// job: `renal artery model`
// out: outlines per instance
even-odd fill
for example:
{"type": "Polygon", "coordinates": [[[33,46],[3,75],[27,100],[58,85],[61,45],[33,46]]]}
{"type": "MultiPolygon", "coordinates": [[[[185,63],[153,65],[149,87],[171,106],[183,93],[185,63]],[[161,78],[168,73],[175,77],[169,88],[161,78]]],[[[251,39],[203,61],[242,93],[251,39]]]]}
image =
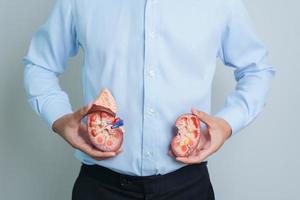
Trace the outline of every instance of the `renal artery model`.
{"type": "Polygon", "coordinates": [[[199,142],[201,131],[200,125],[200,121],[196,115],[190,114],[184,114],[177,118],[175,125],[177,129],[177,131],[176,136],[172,139],[171,144],[171,149],[173,153],[175,156],[186,157],[190,155],[196,148],[199,142]]]}
{"type": "Polygon", "coordinates": [[[115,152],[119,149],[122,144],[123,140],[123,135],[125,132],[123,125],[123,120],[116,116],[116,112],[117,108],[115,99],[111,93],[106,87],[100,93],[94,102],[91,108],[88,112],[87,118],[88,132],[90,138],[93,145],[98,149],[105,152],[110,151],[115,152]]]}

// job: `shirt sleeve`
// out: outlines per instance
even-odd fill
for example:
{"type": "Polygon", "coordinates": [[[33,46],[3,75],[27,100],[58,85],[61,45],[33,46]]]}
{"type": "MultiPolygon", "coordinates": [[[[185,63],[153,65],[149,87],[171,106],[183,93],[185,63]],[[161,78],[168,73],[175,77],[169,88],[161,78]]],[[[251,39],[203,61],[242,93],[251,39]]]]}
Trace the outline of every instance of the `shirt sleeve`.
{"type": "Polygon", "coordinates": [[[76,55],[78,50],[78,42],[77,42],[73,16],[72,9],[72,0],[57,0],[53,9],[45,24],[40,27],[32,38],[28,52],[22,61],[24,65],[24,86],[29,104],[34,110],[47,124],[51,128],[54,121],[64,115],[72,112],[72,110],[68,96],[66,92],[62,90],[59,84],[59,75],[63,73],[65,70],[68,57],[76,55]]]}
{"type": "Polygon", "coordinates": [[[256,34],[251,20],[242,0],[233,0],[230,16],[225,30],[223,34],[219,50],[219,56],[224,64],[235,69],[234,74],[236,82],[235,90],[230,93],[226,100],[224,107],[214,115],[220,117],[227,121],[231,127],[233,135],[253,121],[263,108],[265,104],[266,96],[271,84],[272,79],[275,74],[275,70],[272,66],[268,65],[266,60],[268,52],[256,34]]]}

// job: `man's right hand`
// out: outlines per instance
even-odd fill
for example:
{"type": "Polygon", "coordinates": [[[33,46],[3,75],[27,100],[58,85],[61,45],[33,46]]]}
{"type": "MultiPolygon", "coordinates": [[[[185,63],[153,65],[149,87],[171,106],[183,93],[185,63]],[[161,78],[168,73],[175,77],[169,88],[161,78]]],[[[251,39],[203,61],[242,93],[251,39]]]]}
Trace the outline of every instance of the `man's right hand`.
{"type": "Polygon", "coordinates": [[[118,154],[123,151],[120,149],[116,152],[103,152],[94,148],[92,144],[88,135],[87,126],[86,124],[81,123],[81,119],[85,117],[87,114],[92,105],[92,103],[90,103],[77,111],[73,113],[64,115],[64,116],[58,119],[54,122],[52,127],[53,131],[57,133],[74,148],[78,149],[87,154],[93,158],[97,160],[101,160],[116,156],[118,154]]]}

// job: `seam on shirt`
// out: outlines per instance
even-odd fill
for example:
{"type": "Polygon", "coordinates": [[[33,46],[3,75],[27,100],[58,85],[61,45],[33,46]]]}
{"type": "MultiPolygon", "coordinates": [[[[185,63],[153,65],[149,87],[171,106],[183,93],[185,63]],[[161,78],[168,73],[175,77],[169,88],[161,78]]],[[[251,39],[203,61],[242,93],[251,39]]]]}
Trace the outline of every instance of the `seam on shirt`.
{"type": "Polygon", "coordinates": [[[228,63],[226,63],[224,55],[223,43],[226,32],[227,34],[230,30],[230,25],[232,22],[233,10],[234,10],[233,8],[235,4],[235,1],[237,0],[231,0],[229,8],[230,8],[230,10],[228,14],[226,14],[226,18],[224,27],[222,32],[221,35],[219,42],[219,45],[217,54],[221,59],[224,63],[226,65],[228,65],[228,63]]]}
{"type": "Polygon", "coordinates": [[[141,146],[141,166],[140,170],[141,177],[143,174],[143,168],[144,162],[143,158],[144,152],[144,130],[145,112],[145,62],[146,44],[145,40],[146,36],[145,25],[146,17],[146,13],[147,1],[145,1],[144,6],[143,18],[144,16],[143,23],[143,94],[142,111],[142,129],[141,146]]]}
{"type": "Polygon", "coordinates": [[[75,49],[76,49],[74,53],[76,55],[78,53],[78,49],[80,45],[80,43],[78,39],[77,31],[76,20],[77,22],[76,17],[76,16],[74,12],[76,7],[75,2],[75,0],[70,0],[71,2],[70,1],[71,6],[70,4],[71,10],[71,29],[74,35],[74,38],[73,39],[75,43],[75,49]]]}

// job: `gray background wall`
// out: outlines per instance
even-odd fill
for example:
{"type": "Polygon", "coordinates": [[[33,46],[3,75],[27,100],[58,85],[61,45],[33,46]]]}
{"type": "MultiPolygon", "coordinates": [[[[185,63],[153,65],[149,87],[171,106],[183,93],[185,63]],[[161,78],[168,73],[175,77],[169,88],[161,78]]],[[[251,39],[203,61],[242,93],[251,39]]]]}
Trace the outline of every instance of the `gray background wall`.
{"type": "MultiPolygon", "coordinates": [[[[264,41],[270,52],[269,61],[275,66],[278,71],[264,111],[250,126],[228,141],[222,149],[210,159],[209,168],[217,199],[222,200],[268,200],[299,199],[300,173],[299,144],[300,138],[299,127],[300,99],[299,78],[300,70],[298,59],[300,55],[299,43],[300,27],[299,21],[300,17],[299,10],[300,4],[298,0],[244,0],[247,6],[260,36],[264,41]]],[[[73,150],[61,139],[49,130],[31,109],[26,101],[22,83],[23,69],[20,60],[26,52],[31,38],[36,29],[45,21],[53,5],[54,0],[0,0],[0,135],[0,199],[50,200],[55,199],[70,199],[72,187],[79,170],[80,163],[73,157],[73,150]]],[[[81,71],[82,54],[70,61],[67,72],[61,78],[62,87],[69,93],[74,110],[82,105],[81,71]]],[[[234,85],[232,71],[218,63],[217,73],[215,77],[213,99],[213,111],[221,107],[226,96],[234,85]]]]}

